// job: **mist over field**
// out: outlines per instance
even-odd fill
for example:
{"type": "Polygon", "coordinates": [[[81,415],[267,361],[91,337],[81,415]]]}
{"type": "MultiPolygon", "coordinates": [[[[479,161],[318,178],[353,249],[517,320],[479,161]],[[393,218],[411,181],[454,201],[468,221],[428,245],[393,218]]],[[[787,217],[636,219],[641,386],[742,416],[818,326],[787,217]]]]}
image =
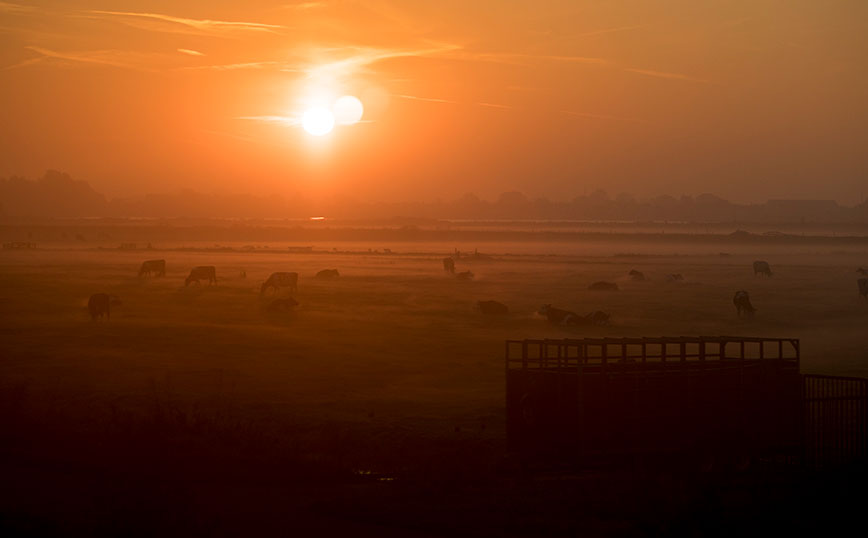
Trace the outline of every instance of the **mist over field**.
{"type": "Polygon", "coordinates": [[[419,219],[577,221],[601,221],[676,222],[693,223],[800,224],[817,225],[844,224],[855,225],[860,232],[868,222],[868,203],[863,198],[843,204],[828,199],[774,199],[761,203],[736,203],[712,194],[670,196],[665,194],[639,199],[626,192],[615,194],[601,190],[564,198],[530,197],[519,191],[501,192],[491,201],[469,192],[455,199],[419,201],[390,201],[360,198],[349,192],[329,197],[310,198],[299,193],[262,195],[203,192],[186,189],[179,191],[109,198],[94,189],[88,182],[51,169],[40,177],[32,180],[20,177],[0,178],[0,215],[12,218],[107,218],[188,218],[306,219],[312,216],[327,216],[332,219],[383,223],[401,217],[406,220],[419,219]]]}
{"type": "MultiPolygon", "coordinates": [[[[543,230],[506,224],[442,231],[420,227],[263,227],[220,224],[172,227],[144,222],[4,225],[2,239],[27,238],[35,248],[3,249],[0,260],[0,291],[4,306],[0,343],[5,462],[7,519],[16,527],[38,512],[43,531],[90,530],[162,529],[169,525],[192,531],[247,528],[253,513],[264,513],[261,529],[270,528],[278,514],[291,513],[301,527],[343,531],[384,527],[402,534],[426,530],[497,535],[513,524],[520,529],[595,528],[606,534],[621,528],[605,515],[582,507],[592,498],[661,496],[668,517],[640,502],[616,517],[633,525],[669,525],[683,517],[702,488],[690,482],[635,482],[635,478],[590,475],[565,485],[572,501],[538,522],[536,513],[564,492],[548,489],[538,495],[510,487],[514,466],[505,445],[503,343],[505,339],[704,335],[772,336],[802,339],[802,371],[847,376],[868,376],[864,330],[868,306],[857,290],[856,270],[868,257],[865,237],[671,233],[635,226],[627,230],[543,230]],[[553,325],[537,312],[546,303],[581,314],[602,310],[611,316],[607,325],[553,325]],[[110,320],[89,318],[88,299],[94,293],[112,294],[123,303],[111,309],[110,320]],[[260,288],[274,271],[298,272],[298,292],[260,288]],[[757,313],[750,319],[737,317],[731,295],[747,289],[757,313]],[[192,267],[214,265],[217,283],[184,283],[192,267]],[[137,276],[145,259],[166,259],[166,276],[137,276]],[[477,309],[478,300],[507,304],[507,315],[486,316],[477,309]],[[452,256],[457,272],[472,271],[473,280],[461,280],[443,270],[442,258],[452,256]],[[752,262],[762,257],[774,268],[773,278],[753,275],[752,262]],[[458,520],[439,518],[427,508],[433,502],[461,514],[458,520]],[[270,312],[272,302],[291,296],[299,305],[270,312]],[[96,517],[104,494],[111,495],[109,517],[96,517]],[[619,291],[588,290],[597,281],[614,282],[619,291]],[[26,484],[53,483],[50,497],[26,484]],[[322,269],[338,269],[337,279],[316,278],[322,269]],[[631,280],[630,270],[642,271],[645,281],[631,280]]],[[[721,500],[715,509],[728,519],[740,505],[721,500]]],[[[690,525],[727,525],[716,516],[690,525]]]]}

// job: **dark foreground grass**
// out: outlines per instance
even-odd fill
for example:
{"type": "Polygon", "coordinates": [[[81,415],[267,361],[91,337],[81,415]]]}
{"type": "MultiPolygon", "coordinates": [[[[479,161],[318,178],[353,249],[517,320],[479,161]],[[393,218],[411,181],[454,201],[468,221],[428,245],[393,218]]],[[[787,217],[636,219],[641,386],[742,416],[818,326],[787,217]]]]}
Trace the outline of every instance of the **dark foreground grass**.
{"type": "Polygon", "coordinates": [[[802,337],[804,371],[867,375],[864,329],[868,310],[855,293],[853,255],[777,255],[773,280],[752,277],[749,257],[674,256],[670,258],[508,257],[468,266],[478,278],[462,283],[443,275],[437,256],[286,255],[251,253],[166,253],[170,273],[162,280],[135,279],[139,255],[113,252],[40,251],[8,255],[0,265],[0,295],[3,306],[0,333],[0,528],[5,534],[106,535],[421,535],[727,535],[814,527],[828,530],[846,519],[849,508],[865,499],[856,474],[814,477],[760,465],[746,473],[696,473],[688,461],[630,462],[619,468],[528,473],[505,448],[502,342],[505,338],[624,335],[739,334],[802,337]],[[299,309],[287,314],[267,314],[257,286],[272,270],[300,271],[299,309]],[[533,313],[543,302],[583,312],[600,309],[613,313],[612,327],[549,327],[533,313]],[[125,301],[109,322],[90,322],[84,309],[88,295],[97,292],[115,293],[125,301]],[[215,263],[219,280],[217,286],[182,286],[189,266],[215,263]],[[736,289],[749,289],[759,313],[751,322],[737,319],[730,299],[736,289]],[[505,301],[511,314],[488,320],[472,310],[476,300],[505,301]],[[623,289],[615,293],[591,293],[586,286],[596,280],[616,280],[623,289]],[[336,267],[343,276],[324,283],[311,278],[319,269],[336,267]],[[629,281],[624,275],[635,266],[652,279],[643,283],[629,281]],[[664,284],[664,274],[684,273],[684,283],[664,284]]]}

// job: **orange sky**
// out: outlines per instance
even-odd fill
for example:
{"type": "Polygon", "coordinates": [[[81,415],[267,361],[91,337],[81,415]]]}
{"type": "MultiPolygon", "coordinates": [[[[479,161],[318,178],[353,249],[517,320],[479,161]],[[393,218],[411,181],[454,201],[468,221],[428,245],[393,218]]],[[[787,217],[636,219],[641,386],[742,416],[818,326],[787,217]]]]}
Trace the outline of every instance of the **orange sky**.
{"type": "Polygon", "coordinates": [[[487,199],[514,188],[533,196],[570,197],[597,189],[640,195],[716,193],[737,201],[815,197],[853,204],[868,192],[868,4],[865,0],[602,1],[598,0],[352,1],[36,1],[0,2],[0,175],[40,176],[46,168],[62,169],[112,197],[189,188],[210,192],[297,193],[315,197],[349,196],[367,200],[412,200],[475,193],[487,199]],[[366,106],[364,121],[315,138],[295,124],[310,97],[358,95],[366,106]]]}

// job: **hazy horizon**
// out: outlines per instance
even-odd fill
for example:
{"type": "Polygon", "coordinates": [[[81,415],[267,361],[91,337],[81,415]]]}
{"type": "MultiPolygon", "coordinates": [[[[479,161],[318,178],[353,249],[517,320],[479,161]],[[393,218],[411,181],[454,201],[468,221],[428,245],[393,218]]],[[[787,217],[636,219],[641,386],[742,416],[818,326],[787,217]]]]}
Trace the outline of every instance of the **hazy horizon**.
{"type": "Polygon", "coordinates": [[[0,218],[17,217],[248,218],[285,219],[326,216],[330,219],[372,221],[398,218],[446,220],[512,220],[613,222],[774,223],[855,224],[868,223],[868,203],[842,205],[832,200],[771,199],[757,204],[740,204],[708,192],[695,197],[665,195],[643,198],[627,193],[612,194],[601,190],[567,199],[532,198],[519,191],[506,191],[489,200],[468,192],[457,198],[422,201],[397,201],[367,200],[345,193],[319,199],[298,195],[203,192],[181,187],[168,192],[152,192],[140,195],[112,198],[94,189],[90,183],[50,169],[34,180],[20,177],[0,178],[0,218]]]}
{"type": "Polygon", "coordinates": [[[1,2],[0,97],[6,127],[0,135],[0,176],[36,177],[48,168],[65,170],[112,198],[185,188],[201,191],[295,194],[319,198],[346,195],[387,202],[455,198],[471,191],[486,199],[516,189],[531,197],[568,198],[602,189],[645,197],[711,192],[741,204],[775,198],[833,199],[849,206],[862,200],[868,186],[863,150],[868,140],[868,77],[862,52],[868,47],[868,3],[853,0],[823,3],[770,1],[702,2],[675,0],[661,4],[576,2],[512,2],[506,10],[497,2],[459,3],[258,1],[241,5],[208,2],[76,1],[1,2]],[[307,106],[345,94],[358,96],[364,106],[363,120],[318,138],[299,127],[307,106]]]}

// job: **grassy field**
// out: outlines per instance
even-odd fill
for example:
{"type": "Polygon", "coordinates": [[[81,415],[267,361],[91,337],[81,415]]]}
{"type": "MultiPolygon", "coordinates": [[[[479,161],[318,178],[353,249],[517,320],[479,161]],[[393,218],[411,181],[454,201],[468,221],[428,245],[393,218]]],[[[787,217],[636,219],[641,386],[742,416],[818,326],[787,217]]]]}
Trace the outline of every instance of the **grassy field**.
{"type": "MultiPolygon", "coordinates": [[[[494,261],[458,260],[456,268],[475,272],[474,281],[459,281],[443,273],[440,259],[451,250],[439,245],[420,244],[388,255],[341,251],[312,253],[213,251],[38,250],[0,253],[0,385],[4,423],[4,512],[0,523],[19,530],[143,534],[171,529],[211,534],[245,527],[253,517],[270,524],[287,513],[301,526],[383,536],[436,532],[500,535],[507,528],[519,535],[545,527],[552,535],[575,531],[568,507],[588,499],[576,494],[560,513],[531,500],[558,496],[557,487],[529,493],[505,486],[503,342],[507,338],[589,336],[747,335],[801,338],[804,372],[868,376],[868,304],[857,295],[855,268],[868,260],[866,252],[821,249],[795,253],[783,247],[762,253],[775,272],[773,278],[754,277],[750,264],[759,254],[746,247],[725,258],[691,246],[669,245],[662,255],[620,255],[581,245],[486,245],[494,261]],[[299,272],[298,308],[292,313],[268,314],[258,287],[273,270],[299,272]],[[535,313],[544,302],[583,314],[602,309],[613,316],[606,327],[551,327],[535,313]],[[116,294],[123,302],[108,321],[90,321],[86,299],[96,292],[116,294]],[[218,284],[184,287],[184,277],[194,265],[216,265],[218,284]],[[757,312],[752,321],[737,318],[731,296],[738,289],[748,289],[757,312]],[[166,277],[144,280],[135,276],[142,259],[166,258],[166,277]],[[486,317],[473,310],[476,300],[496,299],[510,306],[508,317],[486,317]],[[592,292],[586,287],[597,279],[618,282],[620,292],[592,292]],[[330,282],[312,278],[319,269],[337,268],[342,276],[330,282]],[[479,515],[476,526],[465,517],[449,519],[469,506],[479,515]],[[465,493],[468,487],[499,490],[495,498],[465,493]],[[629,281],[628,270],[643,270],[649,281],[629,281]],[[668,273],[683,273],[684,282],[666,283],[668,273]],[[401,506],[398,514],[382,507],[401,506]]],[[[603,509],[579,518],[588,534],[610,534],[627,520],[666,530],[678,510],[688,510],[685,499],[633,517],[603,509]]],[[[617,246],[620,252],[644,252],[643,245],[617,246]]],[[[610,486],[582,484],[598,492],[610,486]]]]}

